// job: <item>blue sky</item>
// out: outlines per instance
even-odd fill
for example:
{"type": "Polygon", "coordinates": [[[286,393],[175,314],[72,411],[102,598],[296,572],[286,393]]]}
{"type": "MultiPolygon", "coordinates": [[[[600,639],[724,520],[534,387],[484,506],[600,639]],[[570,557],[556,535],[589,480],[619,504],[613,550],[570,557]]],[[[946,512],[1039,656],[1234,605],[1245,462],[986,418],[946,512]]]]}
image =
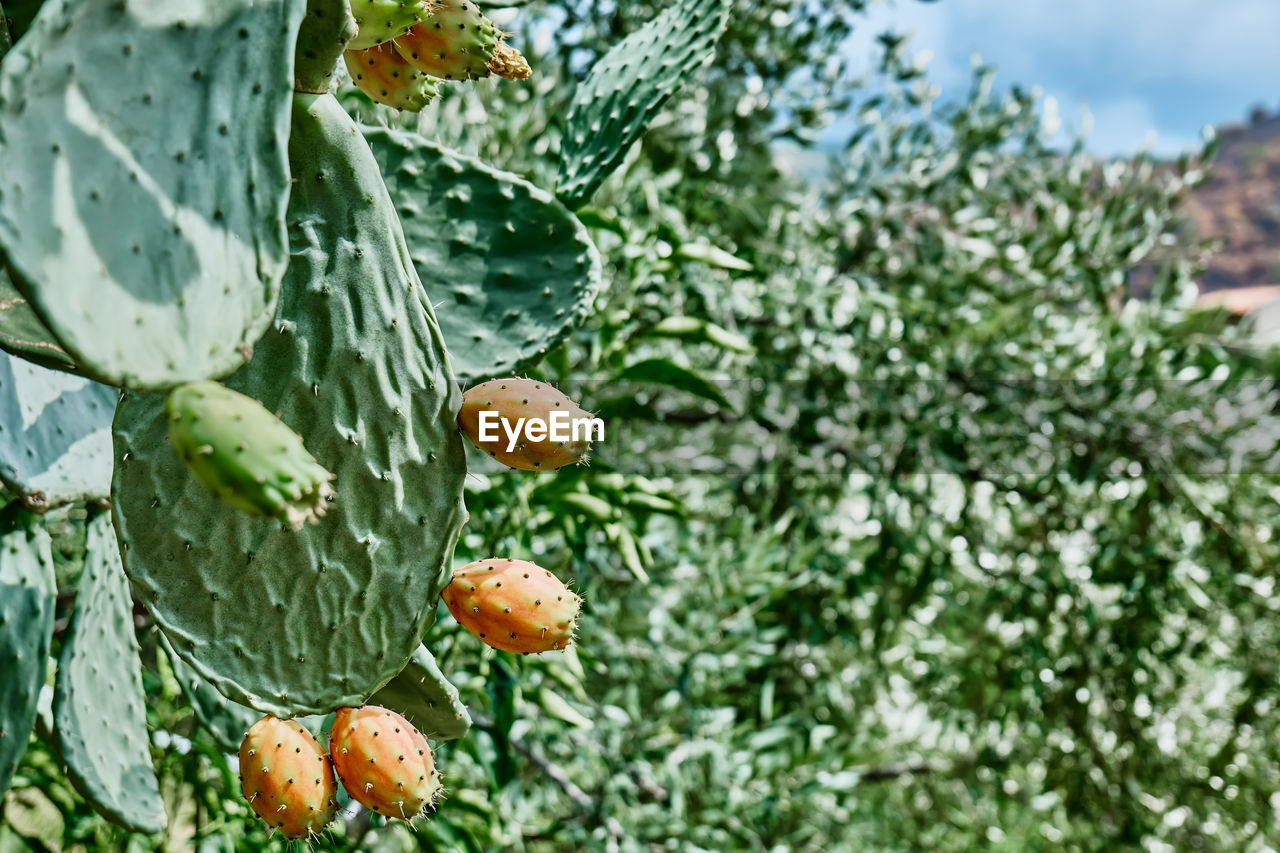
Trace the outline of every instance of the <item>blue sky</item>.
{"type": "Polygon", "coordinates": [[[970,55],[975,50],[998,69],[998,82],[1042,87],[1045,95],[1055,99],[1065,127],[1081,127],[1083,107],[1093,115],[1089,148],[1100,155],[1126,155],[1143,146],[1165,156],[1195,145],[1203,125],[1244,120],[1251,106],[1264,105],[1272,112],[1280,108],[1280,0],[942,0],[934,3],[892,0],[874,8],[849,49],[869,56],[872,36],[889,28],[912,36],[912,50],[931,52],[930,78],[943,88],[943,98],[962,94],[970,78],[970,55]]]}

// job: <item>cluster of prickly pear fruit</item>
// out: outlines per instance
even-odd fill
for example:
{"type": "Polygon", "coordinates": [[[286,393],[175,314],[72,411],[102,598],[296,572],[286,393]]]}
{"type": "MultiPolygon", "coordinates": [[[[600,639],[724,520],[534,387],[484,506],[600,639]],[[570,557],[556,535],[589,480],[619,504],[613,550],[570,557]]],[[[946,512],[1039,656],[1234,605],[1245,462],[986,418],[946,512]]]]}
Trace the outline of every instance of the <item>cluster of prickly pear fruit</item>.
{"type": "Polygon", "coordinates": [[[51,719],[69,781],[98,812],[131,831],[161,833],[167,822],[150,752],[141,666],[169,659],[199,721],[229,753],[240,743],[243,791],[257,814],[289,838],[308,838],[334,817],[335,772],[357,800],[392,817],[415,815],[440,793],[433,755],[407,717],[440,739],[464,736],[471,717],[423,642],[442,594],[458,621],[493,646],[523,653],[562,649],[571,641],[581,600],[549,572],[519,560],[482,561],[452,573],[451,559],[464,519],[465,431],[482,450],[511,467],[541,472],[584,460],[590,439],[529,436],[495,449],[470,431],[482,416],[585,419],[587,414],[544,382],[496,379],[462,395],[452,365],[470,376],[503,374],[533,366],[586,319],[603,280],[599,253],[576,213],[686,74],[707,56],[728,14],[729,0],[682,0],[605,57],[583,83],[566,120],[556,193],[407,131],[360,126],[330,91],[343,54],[355,84],[398,109],[420,109],[446,81],[529,77],[529,64],[470,0],[205,0],[209,15],[190,15],[153,0],[50,0],[34,16],[0,17],[0,424],[0,482],[14,499],[0,510],[0,580],[21,593],[0,602],[0,657],[16,663],[10,680],[0,676],[0,795],[23,757],[53,649],[60,649],[51,719]],[[61,508],[90,510],[84,570],[69,628],[59,628],[50,536],[39,514],[61,508]],[[333,733],[331,757],[292,717],[350,709],[333,733]],[[140,602],[160,632],[154,655],[139,655],[133,610],[140,602]],[[191,107],[177,112],[138,106],[176,103],[191,107]]]}
{"type": "Polygon", "coordinates": [[[431,102],[438,93],[438,80],[467,81],[494,75],[511,80],[527,79],[532,72],[526,59],[505,41],[505,35],[469,0],[437,0],[415,3],[396,3],[383,0],[368,0],[352,5],[359,32],[345,53],[346,65],[355,85],[377,102],[400,110],[418,112],[431,102]]]}
{"type": "Polygon", "coordinates": [[[338,708],[331,726],[328,753],[302,724],[268,715],[256,722],[244,736],[239,750],[240,778],[243,794],[256,814],[288,839],[302,839],[318,833],[338,816],[335,775],[351,797],[362,805],[386,817],[411,820],[433,805],[443,790],[431,748],[422,733],[398,713],[376,705],[338,708]]]}

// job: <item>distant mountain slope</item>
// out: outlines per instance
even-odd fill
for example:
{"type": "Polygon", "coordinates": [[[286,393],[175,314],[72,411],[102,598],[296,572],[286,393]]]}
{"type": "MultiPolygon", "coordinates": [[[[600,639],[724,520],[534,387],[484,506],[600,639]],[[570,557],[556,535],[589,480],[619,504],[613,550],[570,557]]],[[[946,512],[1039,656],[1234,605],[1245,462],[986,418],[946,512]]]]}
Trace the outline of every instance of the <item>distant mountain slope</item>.
{"type": "Polygon", "coordinates": [[[1224,241],[1201,280],[1202,291],[1280,284],[1280,114],[1270,115],[1257,110],[1248,125],[1233,125],[1220,129],[1221,147],[1209,180],[1194,191],[1185,208],[1196,236],[1224,241]]]}

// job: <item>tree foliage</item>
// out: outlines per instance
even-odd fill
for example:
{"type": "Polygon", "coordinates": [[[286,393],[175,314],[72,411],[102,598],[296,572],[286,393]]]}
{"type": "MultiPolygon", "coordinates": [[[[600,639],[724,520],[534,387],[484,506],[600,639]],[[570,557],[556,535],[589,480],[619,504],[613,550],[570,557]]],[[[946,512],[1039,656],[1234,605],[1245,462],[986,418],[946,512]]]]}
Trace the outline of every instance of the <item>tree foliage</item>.
{"type": "MultiPolygon", "coordinates": [[[[943,100],[893,36],[869,79],[841,52],[862,5],[765,2],[739,5],[723,50],[583,215],[603,248],[612,284],[589,325],[539,369],[609,421],[609,434],[590,465],[535,479],[483,466],[467,487],[471,517],[458,560],[514,553],[574,578],[587,603],[579,645],[563,658],[486,653],[444,613],[426,640],[474,713],[477,731],[439,751],[450,797],[414,832],[355,817],[319,847],[379,849],[652,850],[1270,849],[1280,777],[1276,682],[1280,595],[1276,589],[1275,356],[1253,347],[1219,315],[1192,308],[1202,249],[1179,238],[1178,204],[1203,176],[1204,162],[1102,161],[1045,143],[1037,98],[977,67],[970,92],[943,100]],[[779,168],[783,142],[806,144],[835,115],[851,116],[848,145],[822,153],[824,174],[779,168]]],[[[424,134],[549,181],[572,80],[598,51],[650,17],[655,4],[560,1],[523,7],[515,25],[530,45],[553,33],[531,86],[453,93],[419,121],[424,134]]],[[[143,634],[173,838],[214,850],[274,845],[238,799],[234,769],[186,708],[152,632],[143,634]]],[[[72,796],[48,748],[35,747],[6,802],[0,846],[124,843],[72,796]]],[[[369,120],[402,121],[348,92],[346,105],[369,120]]]]}

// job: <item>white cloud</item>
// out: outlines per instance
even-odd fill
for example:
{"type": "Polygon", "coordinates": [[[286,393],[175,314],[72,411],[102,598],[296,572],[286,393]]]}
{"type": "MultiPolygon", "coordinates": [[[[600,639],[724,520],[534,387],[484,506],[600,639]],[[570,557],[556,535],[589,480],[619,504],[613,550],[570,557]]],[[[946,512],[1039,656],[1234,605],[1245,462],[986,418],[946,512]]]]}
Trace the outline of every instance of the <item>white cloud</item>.
{"type": "Polygon", "coordinates": [[[852,55],[874,56],[874,35],[889,28],[911,35],[914,49],[933,52],[931,78],[950,94],[958,94],[969,80],[969,54],[975,50],[998,69],[1001,82],[1040,86],[1057,97],[1066,116],[1083,103],[1094,104],[1096,129],[1090,146],[1102,154],[1128,153],[1151,132],[1158,132],[1157,153],[1168,154],[1195,143],[1200,126],[1241,118],[1254,103],[1275,104],[1280,97],[1280,51],[1274,47],[1280,28],[1280,0],[951,0],[932,3],[898,0],[873,7],[866,25],[849,46],[852,55]]]}

